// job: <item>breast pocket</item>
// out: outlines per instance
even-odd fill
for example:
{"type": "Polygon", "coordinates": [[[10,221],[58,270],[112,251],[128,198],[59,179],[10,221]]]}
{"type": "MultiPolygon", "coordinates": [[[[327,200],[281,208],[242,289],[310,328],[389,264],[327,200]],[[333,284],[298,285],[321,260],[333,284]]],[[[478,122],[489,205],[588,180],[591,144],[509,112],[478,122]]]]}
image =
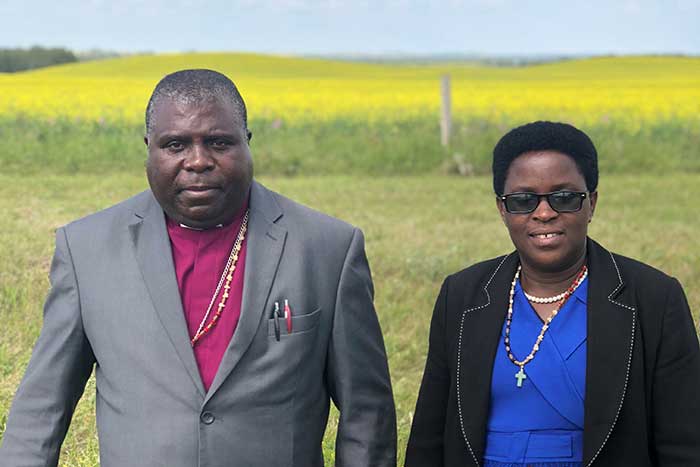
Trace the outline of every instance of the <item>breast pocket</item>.
{"type": "MultiPolygon", "coordinates": [[[[292,328],[291,333],[288,332],[287,323],[284,318],[279,318],[280,337],[291,337],[298,334],[307,333],[314,330],[317,327],[320,320],[321,309],[319,308],[312,312],[307,314],[297,314],[292,316],[292,328]]],[[[268,319],[268,337],[275,337],[275,319],[273,318],[268,319]]]]}

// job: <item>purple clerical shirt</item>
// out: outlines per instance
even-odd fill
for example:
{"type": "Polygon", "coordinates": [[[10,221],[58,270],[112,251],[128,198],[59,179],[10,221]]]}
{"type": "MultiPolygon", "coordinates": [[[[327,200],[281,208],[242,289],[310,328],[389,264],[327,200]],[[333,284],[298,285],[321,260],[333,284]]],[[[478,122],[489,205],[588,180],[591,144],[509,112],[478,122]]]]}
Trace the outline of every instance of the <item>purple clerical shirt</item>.
{"type": "MultiPolygon", "coordinates": [[[[230,224],[206,230],[194,230],[185,227],[167,218],[167,229],[170,239],[178,286],[190,338],[194,337],[205,314],[226,264],[240,228],[248,203],[246,203],[230,224]]],[[[237,262],[226,304],[217,323],[208,333],[198,340],[194,348],[194,353],[204,387],[208,391],[235,330],[240,316],[247,241],[244,240],[237,262]]],[[[205,326],[210,322],[217,309],[224,291],[223,285],[212,307],[205,326]]]]}

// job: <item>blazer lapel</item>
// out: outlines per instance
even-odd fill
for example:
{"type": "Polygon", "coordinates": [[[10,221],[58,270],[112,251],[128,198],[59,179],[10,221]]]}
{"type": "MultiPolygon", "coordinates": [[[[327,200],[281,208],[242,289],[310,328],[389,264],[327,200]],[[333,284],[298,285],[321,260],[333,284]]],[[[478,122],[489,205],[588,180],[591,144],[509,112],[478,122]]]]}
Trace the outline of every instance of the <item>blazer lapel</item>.
{"type": "Polygon", "coordinates": [[[163,211],[149,190],[143,208],[135,212],[134,219],[129,228],[137,260],[154,308],[162,325],[165,329],[174,348],[197,390],[204,398],[205,392],[191,346],[177,283],[172,255],[163,211]]]}
{"type": "Polygon", "coordinates": [[[460,426],[468,449],[476,465],[480,465],[484,454],[486,425],[489,411],[491,381],[497,346],[501,344],[500,336],[508,305],[508,293],[518,262],[517,253],[512,253],[502,259],[474,299],[468,297],[465,302],[465,308],[462,314],[458,338],[457,365],[457,392],[460,426]]]}
{"type": "Polygon", "coordinates": [[[588,290],[587,321],[588,325],[586,383],[584,426],[584,465],[590,465],[603,448],[616,424],[626,393],[633,350],[636,321],[636,315],[631,292],[625,284],[613,255],[589,238],[588,248],[589,286],[588,290]]]}
{"type": "Polygon", "coordinates": [[[266,306],[273,281],[277,272],[286,239],[287,231],[275,223],[284,213],[268,191],[255,181],[251,188],[249,227],[246,248],[246,262],[240,318],[237,327],[224,355],[205,400],[205,404],[220,387],[238,363],[252,342],[268,307],[266,306]]]}

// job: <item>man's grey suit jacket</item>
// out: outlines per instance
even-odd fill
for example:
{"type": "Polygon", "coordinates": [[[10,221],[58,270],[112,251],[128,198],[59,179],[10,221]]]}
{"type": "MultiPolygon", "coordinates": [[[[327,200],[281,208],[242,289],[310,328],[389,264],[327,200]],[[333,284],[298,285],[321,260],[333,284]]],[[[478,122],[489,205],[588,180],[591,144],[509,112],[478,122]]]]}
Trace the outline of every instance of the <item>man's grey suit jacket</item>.
{"type": "Polygon", "coordinates": [[[396,461],[396,420],[385,350],[373,303],[373,291],[361,230],[290,201],[254,182],[251,190],[250,216],[241,318],[209,391],[205,393],[190,344],[179,294],[163,212],[150,191],[58,229],[50,276],[52,285],[44,310],[44,325],[10,411],[0,451],[0,467],[55,466],[75,406],[94,367],[96,374],[96,406],[101,466],[106,467],[322,466],[321,443],[328,416],[330,396],[341,411],[335,452],[337,466],[394,466],[396,461]],[[281,340],[276,341],[272,317],[273,304],[288,299],[294,312],[292,334],[283,325],[281,340]]]}

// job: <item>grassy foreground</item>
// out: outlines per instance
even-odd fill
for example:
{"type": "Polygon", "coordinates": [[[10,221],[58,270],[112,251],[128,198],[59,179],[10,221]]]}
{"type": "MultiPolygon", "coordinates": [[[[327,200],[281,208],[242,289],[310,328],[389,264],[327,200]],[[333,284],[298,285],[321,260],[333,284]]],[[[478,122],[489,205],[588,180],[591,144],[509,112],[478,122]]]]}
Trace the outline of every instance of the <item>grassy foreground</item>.
{"type": "MultiPolygon", "coordinates": [[[[260,180],[271,188],[311,206],[354,223],[365,230],[368,254],[376,287],[376,303],[386,341],[398,415],[400,465],[404,453],[425,357],[428,327],[434,300],[444,275],[473,263],[511,250],[510,241],[496,211],[488,177],[366,177],[328,176],[298,178],[264,177],[260,180]]],[[[47,274],[53,247],[53,229],[71,220],[124,199],[145,187],[145,177],[117,173],[107,176],[91,175],[21,176],[0,174],[0,231],[0,319],[4,326],[0,338],[0,438],[4,429],[7,412],[41,326],[41,308],[48,285],[47,274]]],[[[700,229],[697,205],[700,194],[700,174],[677,174],[665,177],[650,175],[610,175],[602,174],[599,203],[590,234],[611,250],[645,261],[679,278],[684,286],[697,324],[700,307],[700,251],[696,237],[700,229]]],[[[93,466],[97,464],[97,442],[94,424],[94,384],[91,380],[77,411],[62,453],[61,466],[93,466]]],[[[334,418],[329,427],[324,447],[327,465],[333,461],[334,418]]]]}
{"type": "MultiPolygon", "coordinates": [[[[490,174],[491,152],[498,139],[509,129],[526,122],[515,118],[499,123],[477,118],[455,120],[450,148],[440,146],[438,120],[429,114],[421,117],[379,120],[372,122],[343,118],[313,121],[303,120],[289,122],[254,118],[248,124],[254,135],[251,145],[259,175],[331,174],[336,175],[413,175],[451,173],[490,174]]],[[[79,173],[98,174],[115,171],[137,173],[142,170],[146,151],[143,141],[143,123],[77,121],[66,117],[54,120],[20,117],[0,116],[0,139],[5,142],[0,158],[5,173],[79,173]]],[[[601,171],[608,174],[621,173],[700,172],[700,124],[679,118],[651,122],[638,128],[631,127],[618,120],[580,126],[596,142],[601,171]]]]}

